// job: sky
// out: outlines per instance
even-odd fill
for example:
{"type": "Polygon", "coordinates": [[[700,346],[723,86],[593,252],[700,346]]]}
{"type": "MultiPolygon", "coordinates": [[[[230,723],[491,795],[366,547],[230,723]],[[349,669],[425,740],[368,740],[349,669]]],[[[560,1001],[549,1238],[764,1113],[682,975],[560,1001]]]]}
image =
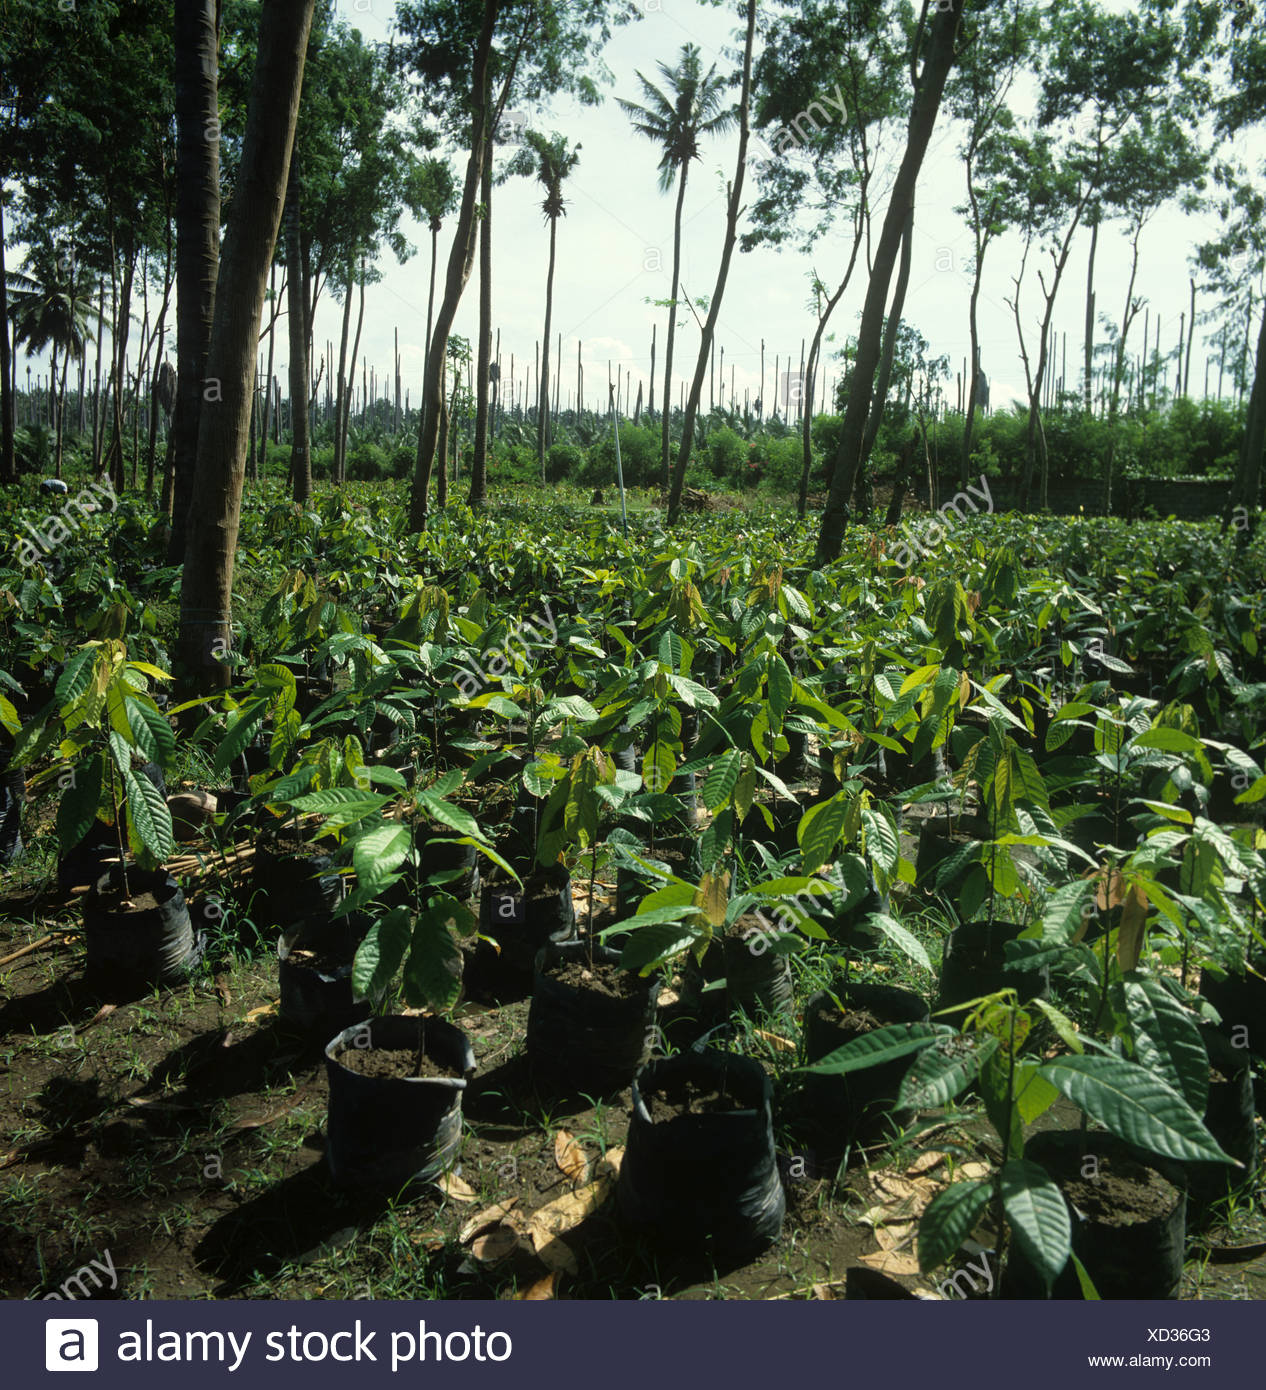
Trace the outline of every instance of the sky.
{"type": "MultiPolygon", "coordinates": [[[[563,188],[569,206],[559,225],[552,340],[563,334],[563,392],[574,386],[578,339],[585,370],[586,405],[604,397],[609,364],[631,374],[633,396],[649,372],[652,326],[658,331],[657,398],[661,396],[666,311],[650,302],[670,295],[673,195],[658,192],[658,146],[635,135],[614,98],[639,99],[638,70],[658,82],[657,61],[673,64],[683,43],[692,42],[725,74],[736,65],[727,56],[741,40],[737,11],[678,0],[646,0],[642,18],[616,32],[603,55],[614,80],[596,110],[562,99],[533,125],[581,143],[580,163],[563,188]]],[[[820,239],[811,255],[791,249],[735,252],[716,337],[739,402],[760,393],[762,339],[765,347],[767,409],[774,399],[774,359],[799,361],[802,340],[812,337],[809,273],[837,284],[849,254],[844,231],[820,239]]],[[[926,157],[916,200],[915,240],[905,316],[952,365],[946,395],[955,403],[955,376],[969,354],[970,230],[954,208],[965,200],[959,128],[941,119],[926,157]]],[[[548,234],[536,181],[518,178],[497,188],[494,205],[493,318],[501,334],[502,378],[508,382],[512,352],[518,382],[542,334],[548,234]]],[[[388,375],[398,328],[403,380],[416,402],[423,364],[430,236],[410,220],[407,233],[420,252],[402,266],[388,255],[379,263],[384,279],[367,290],[361,354],[388,375]]],[[[1159,319],[1162,351],[1175,347],[1189,302],[1190,257],[1196,243],[1215,232],[1215,219],[1165,208],[1144,230],[1139,292],[1146,298],[1152,335],[1159,319]]],[[[738,133],[708,140],[690,174],[683,226],[682,285],[691,298],[712,294],[724,234],[726,178],[732,177],[738,133]]],[[[990,250],[979,308],[982,357],[995,408],[1026,394],[1010,295],[1021,252],[1020,238],[1007,234],[990,250]]],[[[1054,316],[1058,370],[1066,332],[1069,387],[1079,381],[1088,233],[1077,235],[1054,316]]],[[[1129,270],[1129,244],[1122,224],[1108,224],[1100,232],[1096,269],[1099,309],[1120,318],[1129,270]]],[[[339,12],[370,40],[387,39],[393,8],[386,0],[339,0],[339,12]]],[[[858,273],[830,322],[838,345],[857,328],[866,276],[858,273]]],[[[697,356],[700,330],[689,317],[676,335],[675,376],[688,378],[697,356]]],[[[477,334],[477,266],[453,329],[473,342],[477,334]]],[[[327,337],[337,345],[340,309],[327,299],[318,311],[314,363],[327,337]]],[[[1035,285],[1021,301],[1022,321],[1033,349],[1040,305],[1035,285]]],[[[1205,346],[1198,334],[1192,357],[1192,393],[1203,387],[1205,346]]],[[[440,277],[452,238],[451,220],[440,236],[440,277]]],[[[1143,314],[1131,334],[1131,350],[1142,348],[1143,314]]],[[[829,381],[839,376],[840,364],[832,359],[826,367],[829,381]]],[[[453,160],[460,176],[464,153],[453,160]]]]}
{"type": "MultiPolygon", "coordinates": [[[[631,375],[633,399],[649,373],[652,329],[658,332],[656,400],[661,400],[666,311],[653,304],[670,296],[674,194],[658,191],[659,147],[635,134],[615,98],[640,99],[639,71],[658,82],[657,61],[674,65],[683,43],[694,42],[721,73],[730,73],[741,36],[737,6],[714,7],[689,0],[638,0],[646,7],[638,20],[616,31],[603,56],[612,78],[597,109],[563,98],[531,124],[581,143],[580,163],[565,184],[566,214],[559,224],[551,340],[562,334],[562,394],[574,391],[579,341],[588,407],[605,402],[608,369],[631,375]]],[[[810,273],[835,286],[848,260],[847,228],[818,239],[811,254],[789,248],[735,252],[716,336],[727,390],[733,379],[738,405],[759,395],[764,342],[766,412],[776,402],[775,366],[799,365],[801,343],[813,334],[810,273]]],[[[941,115],[926,157],[916,197],[915,240],[905,316],[949,362],[948,404],[956,402],[955,376],[969,354],[970,230],[954,209],[965,201],[960,129],[941,115]]],[[[496,188],[494,207],[493,322],[500,335],[502,380],[521,384],[543,330],[548,233],[536,180],[515,178],[496,188]]],[[[367,288],[360,354],[384,385],[389,382],[397,331],[404,388],[415,406],[421,392],[431,235],[407,216],[403,229],[417,252],[403,265],[385,250],[378,264],[383,278],[367,288]]],[[[1153,338],[1159,315],[1161,350],[1174,348],[1188,304],[1194,246],[1216,232],[1215,217],[1167,208],[1144,230],[1139,284],[1153,338]]],[[[691,170],[683,221],[682,286],[691,299],[712,294],[724,233],[726,180],[733,175],[738,136],[735,132],[706,141],[691,170]]],[[[982,364],[990,380],[994,409],[1026,395],[1010,294],[1022,250],[1018,236],[1006,233],[990,249],[979,305],[982,364]]],[[[1066,340],[1068,386],[1080,380],[1088,232],[1078,231],[1053,320],[1055,371],[1060,371],[1066,340]]],[[[1129,270],[1129,248],[1124,225],[1108,223],[1101,230],[1095,271],[1099,310],[1120,320],[1129,270]]],[[[389,39],[394,0],[336,0],[336,12],[372,42],[389,39]]],[[[863,266],[832,317],[830,355],[856,330],[867,281],[863,266]]],[[[327,290],[318,305],[311,368],[316,375],[328,340],[337,355],[342,309],[327,290]]],[[[685,313],[676,335],[674,400],[695,366],[700,328],[685,313]]],[[[453,329],[473,342],[477,334],[478,269],[476,264],[453,329]]],[[[1020,315],[1032,351],[1040,307],[1032,262],[1020,315]]],[[[1213,356],[1212,385],[1217,380],[1217,352],[1196,336],[1190,383],[1197,397],[1203,388],[1206,352],[1213,356]]],[[[287,335],[277,332],[274,374],[287,394],[287,335]]],[[[455,218],[449,218],[439,237],[440,280],[451,247],[455,218]]],[[[1236,147],[1260,166],[1264,141],[1236,147]]],[[[1142,347],[1142,311],[1129,340],[1132,354],[1142,347]]],[[[841,364],[829,355],[825,368],[828,385],[840,376],[841,364]]],[[[459,181],[466,165],[464,150],[449,154],[459,181]]],[[[166,348],[174,360],[174,328],[166,348]]],[[[1114,9],[1129,0],[1105,0],[1114,9]]]]}

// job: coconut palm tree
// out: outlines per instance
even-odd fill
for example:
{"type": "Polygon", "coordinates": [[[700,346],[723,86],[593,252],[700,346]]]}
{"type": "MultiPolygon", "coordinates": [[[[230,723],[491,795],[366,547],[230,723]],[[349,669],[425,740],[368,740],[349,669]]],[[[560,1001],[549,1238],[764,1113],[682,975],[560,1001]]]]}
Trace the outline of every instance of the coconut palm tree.
{"type": "Polygon", "coordinates": [[[554,276],[557,220],[566,212],[561,190],[563,183],[579,162],[580,145],[570,148],[565,137],[556,133],[550,138],[529,130],[525,136],[530,149],[536,158],[536,176],[546,194],[540,206],[550,229],[548,270],[546,284],[545,314],[539,383],[539,404],[537,426],[537,448],[543,483],[545,479],[545,453],[548,440],[550,404],[550,351],[553,280],[554,276]]]}
{"type": "Polygon", "coordinates": [[[620,99],[619,104],[630,117],[635,131],[662,146],[659,186],[662,193],[670,191],[675,177],[679,182],[674,221],[672,285],[665,355],[665,380],[661,429],[661,443],[663,486],[669,486],[672,361],[680,271],[681,225],[689,162],[699,157],[701,137],[724,131],[734,123],[734,110],[724,103],[726,81],[717,76],[715,64],[703,74],[699,47],[688,43],[682,46],[675,69],[662,62],[657,65],[667,90],[661,90],[638,71],[645,105],[620,99]]]}
{"type": "Polygon", "coordinates": [[[13,347],[25,346],[29,356],[50,348],[50,387],[54,401],[55,439],[55,476],[61,478],[64,400],[69,361],[80,358],[88,342],[94,339],[87,325],[96,312],[91,302],[94,287],[78,274],[73,252],[44,239],[31,247],[23,270],[8,274],[7,288],[14,327],[13,347]],[[60,379],[58,373],[59,357],[61,361],[60,379]]]}

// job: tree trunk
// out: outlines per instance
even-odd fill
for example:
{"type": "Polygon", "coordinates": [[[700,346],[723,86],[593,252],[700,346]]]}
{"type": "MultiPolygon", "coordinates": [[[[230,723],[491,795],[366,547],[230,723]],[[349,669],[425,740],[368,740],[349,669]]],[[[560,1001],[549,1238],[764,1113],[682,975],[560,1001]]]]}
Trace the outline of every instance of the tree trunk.
{"type": "Polygon", "coordinates": [[[894,182],[876,250],[859,330],[857,350],[833,476],[816,548],[816,562],[821,565],[838,557],[849,517],[848,504],[860,459],[879,356],[888,292],[920,169],[935,123],[945,82],[954,61],[954,45],[962,7],[953,4],[949,9],[938,9],[931,23],[928,52],[913,105],[906,148],[894,182]]]}
{"type": "Polygon", "coordinates": [[[484,0],[483,19],[474,54],[472,74],[473,129],[458,223],[448,263],[444,293],[429,346],[409,518],[410,530],[425,531],[428,516],[430,481],[435,460],[440,408],[444,392],[447,342],[460,300],[473,266],[476,243],[476,203],[486,152],[485,129],[489,115],[488,64],[500,0],[484,0]]]}
{"type": "Polygon", "coordinates": [[[345,284],[345,298],[342,319],[335,404],[335,448],[333,468],[333,481],[340,485],[345,479],[345,437],[343,426],[348,395],[347,366],[347,354],[354,283],[354,264],[349,256],[345,284]]]}
{"type": "Polygon", "coordinates": [[[219,255],[220,222],[218,92],[218,0],[190,0],[175,6],[175,102],[177,126],[176,257],[177,301],[177,394],[172,426],[172,511],[167,563],[178,564],[184,559],[187,520],[194,474],[208,348],[211,336],[219,255]]]}
{"type": "Polygon", "coordinates": [[[233,648],[231,605],[254,371],[266,285],[284,202],[314,0],[267,0],[261,14],[258,56],[252,80],[236,195],[230,209],[225,250],[216,289],[216,309],[207,361],[208,374],[222,382],[221,398],[201,412],[184,573],[178,650],[184,687],[195,692],[226,688],[233,669],[222,660],[233,648]]]}
{"type": "Polygon", "coordinates": [[[858,467],[854,501],[864,516],[869,517],[873,489],[870,482],[870,461],[882,419],[892,374],[898,337],[909,280],[912,254],[914,212],[913,201],[909,209],[903,234],[897,280],[886,321],[879,368],[858,467]]]}
{"type": "Polygon", "coordinates": [[[7,295],[7,269],[4,252],[5,234],[2,196],[0,196],[0,484],[14,483],[17,477],[15,446],[14,396],[12,386],[12,356],[7,295]]]}
{"type": "Polygon", "coordinates": [[[1086,416],[1090,416],[1092,409],[1092,389],[1095,295],[1093,285],[1100,215],[1096,212],[1091,227],[1091,238],[1088,259],[1085,308],[1083,378],[1083,409],[1086,416]]]}
{"type": "Polygon", "coordinates": [[[687,180],[688,164],[682,163],[679,172],[679,188],[674,217],[674,245],[670,313],[666,338],[663,401],[661,425],[661,470],[663,487],[668,488],[670,479],[671,383],[680,269],[681,233],[681,219],[687,180]]]}
{"type": "Polygon", "coordinates": [[[976,257],[975,270],[969,304],[969,325],[971,360],[968,395],[965,411],[964,433],[961,472],[961,484],[965,490],[968,482],[980,372],[979,358],[980,352],[978,317],[978,302],[983,275],[983,262],[988,246],[988,238],[979,245],[976,257]]]}
{"type": "Polygon", "coordinates": [[[291,475],[294,501],[301,504],[307,501],[311,492],[311,467],[309,425],[309,374],[304,261],[300,226],[302,193],[298,162],[292,159],[289,172],[289,188],[286,213],[286,253],[288,265],[288,286],[289,386],[291,406],[292,443],[291,448],[291,475]]]}
{"type": "Polygon", "coordinates": [[[468,502],[473,509],[486,505],[487,456],[489,428],[489,402],[492,326],[492,202],[493,195],[491,126],[484,166],[481,175],[481,200],[483,204],[483,218],[480,230],[479,313],[479,340],[477,356],[476,407],[472,467],[468,502]]]}
{"type": "Polygon", "coordinates": [[[1223,531],[1229,526],[1236,506],[1244,509],[1244,526],[1237,526],[1237,544],[1247,544],[1252,538],[1258,526],[1263,455],[1266,448],[1266,301],[1264,301],[1262,319],[1257,345],[1254,377],[1249,402],[1236,477],[1232,489],[1229,508],[1224,519],[1223,531]]]}
{"type": "Polygon", "coordinates": [[[546,483],[545,464],[550,406],[549,349],[551,330],[552,300],[556,253],[556,240],[557,218],[550,217],[549,249],[546,288],[544,328],[541,363],[538,385],[539,395],[537,430],[537,448],[542,484],[546,483]]]}
{"type": "MultiPolygon", "coordinates": [[[[352,390],[352,377],[349,371],[348,388],[344,397],[342,416],[338,423],[338,429],[342,440],[341,449],[342,470],[340,474],[340,482],[344,481],[350,418],[352,390]]],[[[353,366],[358,353],[364,315],[365,293],[365,260],[362,256],[360,270],[357,319],[350,359],[353,366]]]]}

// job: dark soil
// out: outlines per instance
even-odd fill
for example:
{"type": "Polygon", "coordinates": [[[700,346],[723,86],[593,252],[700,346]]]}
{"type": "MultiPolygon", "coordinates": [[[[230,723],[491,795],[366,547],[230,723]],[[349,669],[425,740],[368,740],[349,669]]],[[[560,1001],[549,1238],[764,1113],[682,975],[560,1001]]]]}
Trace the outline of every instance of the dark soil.
{"type": "Polygon", "coordinates": [[[643,984],[637,977],[613,964],[596,962],[592,968],[584,961],[558,961],[550,965],[545,972],[551,979],[577,990],[617,999],[629,998],[641,992],[639,986],[643,984]]]}
{"type": "Polygon", "coordinates": [[[342,953],[328,951],[320,952],[304,949],[295,949],[290,952],[287,958],[291,965],[327,976],[333,977],[350,969],[351,961],[342,953]]]}
{"type": "Polygon", "coordinates": [[[152,893],[144,892],[126,899],[119,891],[112,892],[95,897],[95,905],[110,914],[140,914],[157,909],[160,905],[159,901],[152,893]]]}
{"type": "Polygon", "coordinates": [[[751,1108],[747,1103],[710,1084],[701,1085],[688,1078],[679,1078],[663,1084],[653,1091],[642,1093],[642,1099],[654,1123],[666,1123],[685,1115],[696,1114],[727,1113],[751,1108]]]}
{"type": "Polygon", "coordinates": [[[831,1006],[824,1006],[819,1009],[817,1016],[819,1020],[851,1038],[873,1031],[887,1024],[868,1010],[847,1010],[842,1012],[831,1006]]]}
{"type": "Polygon", "coordinates": [[[407,1049],[360,1048],[352,1047],[339,1054],[338,1060],[348,1070],[367,1077],[404,1078],[411,1077],[434,1078],[459,1078],[461,1074],[436,1062],[424,1054],[419,1064],[417,1052],[407,1049]]]}
{"type": "Polygon", "coordinates": [[[1178,1191],[1156,1170],[1120,1155],[1098,1155],[1098,1171],[1095,1177],[1076,1176],[1063,1182],[1064,1191],[1079,1211],[1097,1223],[1113,1227],[1126,1227],[1165,1217],[1172,1212],[1178,1197],[1178,1191]]]}

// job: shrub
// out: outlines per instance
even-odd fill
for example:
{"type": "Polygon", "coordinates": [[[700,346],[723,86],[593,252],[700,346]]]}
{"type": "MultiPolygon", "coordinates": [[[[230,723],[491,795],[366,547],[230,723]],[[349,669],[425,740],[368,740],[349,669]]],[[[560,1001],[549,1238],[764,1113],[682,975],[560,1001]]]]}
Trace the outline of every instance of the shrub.
{"type": "Polygon", "coordinates": [[[346,474],[348,478],[363,481],[376,481],[390,476],[388,457],[384,450],[378,445],[366,440],[358,440],[350,443],[346,463],[346,474]]]}
{"type": "Polygon", "coordinates": [[[584,450],[573,444],[555,444],[548,450],[546,464],[546,475],[550,482],[570,481],[575,482],[581,478],[587,467],[587,458],[584,450]]]}
{"type": "Polygon", "coordinates": [[[735,431],[728,427],[722,426],[712,431],[707,440],[706,450],[700,450],[701,455],[706,452],[706,460],[713,479],[732,479],[740,474],[747,454],[745,443],[735,431]]]}
{"type": "MultiPolygon", "coordinates": [[[[660,483],[660,437],[657,430],[625,422],[621,424],[619,434],[623,474],[626,487],[649,487],[660,483]]],[[[616,479],[615,452],[612,436],[608,431],[589,453],[588,465],[581,479],[586,485],[603,486],[614,483],[616,479]]]]}

